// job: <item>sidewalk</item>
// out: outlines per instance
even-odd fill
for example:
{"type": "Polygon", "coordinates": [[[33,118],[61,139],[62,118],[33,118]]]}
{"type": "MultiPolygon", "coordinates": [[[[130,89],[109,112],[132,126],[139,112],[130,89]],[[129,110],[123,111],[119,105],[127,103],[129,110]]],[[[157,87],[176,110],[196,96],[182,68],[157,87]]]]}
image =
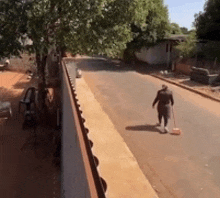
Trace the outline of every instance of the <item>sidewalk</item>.
{"type": "Polygon", "coordinates": [[[60,183],[58,179],[59,175],[59,171],[52,163],[53,158],[52,155],[55,149],[52,143],[51,137],[53,132],[51,129],[39,128],[37,130],[37,148],[34,153],[33,146],[33,140],[30,130],[22,130],[23,117],[22,114],[18,114],[18,104],[21,97],[24,93],[22,92],[29,86],[33,85],[33,81],[27,80],[27,75],[14,72],[4,72],[0,74],[0,100],[5,101],[11,101],[13,114],[11,119],[7,120],[0,118],[0,154],[1,158],[0,165],[0,196],[6,198],[40,198],[38,197],[56,198],[60,197],[60,183]]]}
{"type": "Polygon", "coordinates": [[[112,198],[158,198],[157,194],[152,187],[147,179],[142,172],[135,158],[127,146],[123,139],[115,128],[113,124],[108,116],[103,110],[86,83],[83,78],[81,78],[76,80],[76,93],[81,105],[82,115],[86,119],[85,125],[89,130],[88,137],[89,135],[90,140],[94,143],[92,149],[94,155],[98,157],[99,163],[98,170],[100,175],[107,183],[107,197],[112,198]]]}
{"type": "Polygon", "coordinates": [[[190,80],[190,77],[185,75],[178,75],[174,73],[164,74],[159,73],[161,72],[155,72],[149,75],[160,79],[172,84],[176,85],[180,87],[188,90],[215,101],[220,102],[220,87],[217,87],[215,88],[208,85],[204,85],[190,80]]]}

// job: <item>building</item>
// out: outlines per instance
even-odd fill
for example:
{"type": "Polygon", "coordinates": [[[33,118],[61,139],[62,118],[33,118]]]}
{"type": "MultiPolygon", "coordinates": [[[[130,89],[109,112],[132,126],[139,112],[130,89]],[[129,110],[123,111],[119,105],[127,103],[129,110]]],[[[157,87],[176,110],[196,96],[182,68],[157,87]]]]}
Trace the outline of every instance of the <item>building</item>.
{"type": "Polygon", "coordinates": [[[149,64],[165,64],[169,65],[173,60],[175,60],[178,54],[178,52],[174,47],[179,44],[177,43],[184,42],[186,39],[187,35],[172,35],[172,36],[165,38],[165,39],[154,46],[149,48],[145,47],[141,48],[141,50],[136,52],[135,53],[136,58],[141,61],[146,62],[149,64]]]}

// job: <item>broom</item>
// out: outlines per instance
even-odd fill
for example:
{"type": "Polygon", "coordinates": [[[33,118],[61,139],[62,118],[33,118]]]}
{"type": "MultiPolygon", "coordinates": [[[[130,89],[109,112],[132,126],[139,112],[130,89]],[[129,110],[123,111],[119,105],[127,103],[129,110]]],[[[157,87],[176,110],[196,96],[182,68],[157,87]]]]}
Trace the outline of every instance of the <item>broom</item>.
{"type": "Polygon", "coordinates": [[[174,127],[172,131],[172,134],[176,135],[180,135],[181,133],[181,129],[177,128],[176,125],[174,113],[173,107],[172,105],[172,109],[174,121],[174,127]]]}

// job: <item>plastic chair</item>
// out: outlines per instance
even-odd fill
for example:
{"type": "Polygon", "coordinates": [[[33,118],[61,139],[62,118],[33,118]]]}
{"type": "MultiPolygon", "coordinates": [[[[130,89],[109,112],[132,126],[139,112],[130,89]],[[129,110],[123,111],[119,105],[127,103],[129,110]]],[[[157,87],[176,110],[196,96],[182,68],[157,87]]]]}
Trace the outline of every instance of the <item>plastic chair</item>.
{"type": "Polygon", "coordinates": [[[19,112],[20,114],[20,109],[22,104],[25,105],[26,109],[26,111],[30,111],[31,108],[31,104],[35,104],[34,105],[36,111],[36,104],[35,100],[36,96],[36,88],[34,87],[29,87],[27,90],[23,99],[19,101],[19,112]]]}
{"type": "Polygon", "coordinates": [[[8,117],[6,118],[12,117],[12,112],[11,103],[9,102],[1,102],[0,100],[0,117],[8,117]]]}

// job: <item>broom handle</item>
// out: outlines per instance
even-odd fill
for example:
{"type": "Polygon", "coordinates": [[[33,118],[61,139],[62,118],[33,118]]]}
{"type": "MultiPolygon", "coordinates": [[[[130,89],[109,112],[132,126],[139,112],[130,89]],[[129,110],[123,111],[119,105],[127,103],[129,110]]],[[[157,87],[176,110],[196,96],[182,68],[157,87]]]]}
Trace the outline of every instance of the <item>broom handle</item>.
{"type": "Polygon", "coordinates": [[[176,125],[174,113],[173,107],[172,105],[172,109],[174,121],[174,126],[176,129],[176,125]]]}

